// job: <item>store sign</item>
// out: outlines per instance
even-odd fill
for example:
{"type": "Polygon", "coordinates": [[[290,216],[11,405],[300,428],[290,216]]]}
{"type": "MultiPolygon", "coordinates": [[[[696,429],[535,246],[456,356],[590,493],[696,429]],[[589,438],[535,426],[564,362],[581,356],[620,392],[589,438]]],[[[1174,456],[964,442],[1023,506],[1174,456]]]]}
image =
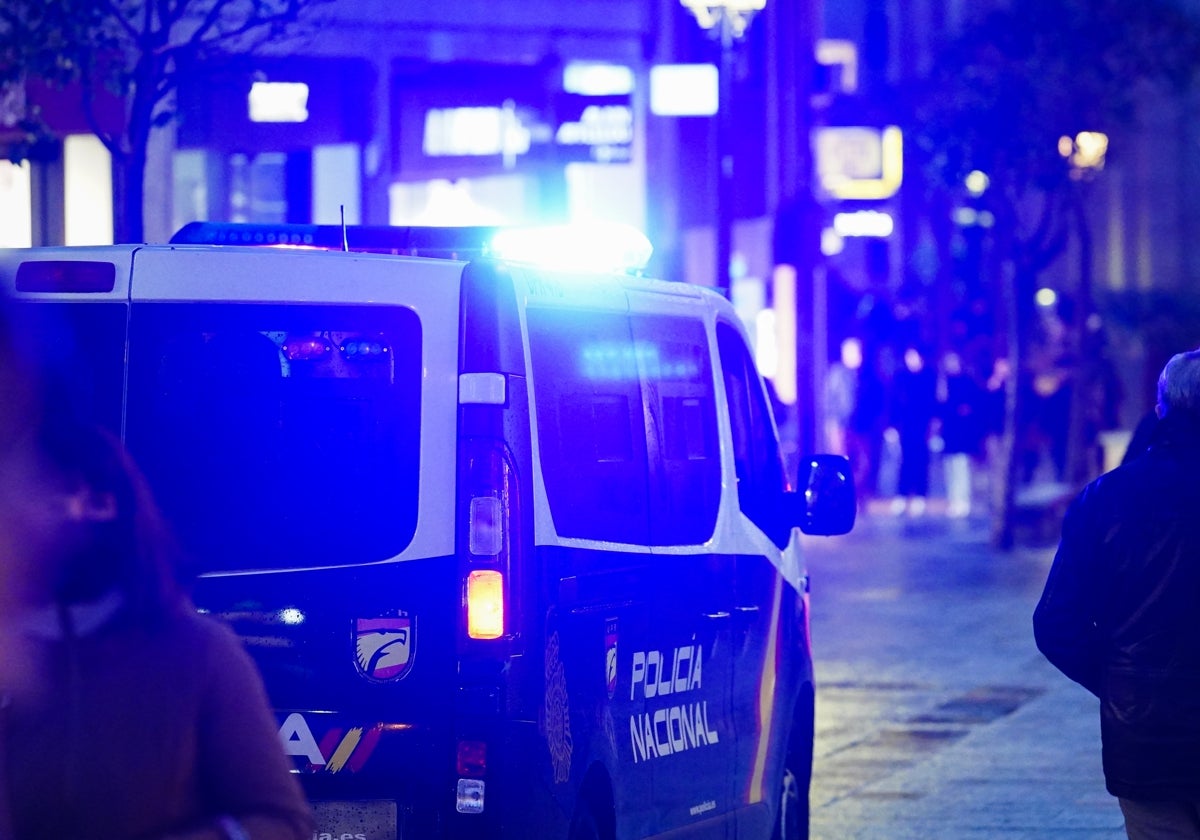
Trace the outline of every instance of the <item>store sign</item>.
{"type": "Polygon", "coordinates": [[[301,82],[276,82],[256,81],[252,83],[248,99],[248,113],[250,121],[256,123],[302,123],[307,121],[309,117],[308,105],[309,93],[309,86],[301,82]]]}
{"type": "Polygon", "coordinates": [[[552,115],[527,107],[520,107],[511,99],[498,106],[430,108],[424,112],[421,153],[427,158],[500,158],[505,169],[511,169],[521,160],[529,157],[567,162],[587,161],[605,163],[630,161],[633,136],[633,114],[628,97],[594,97],[562,94],[557,123],[552,121],[552,115]]]}
{"type": "Polygon", "coordinates": [[[520,115],[511,101],[500,107],[432,108],[425,112],[422,149],[424,155],[433,157],[456,156],[499,156],[509,157],[527,154],[532,146],[533,129],[523,123],[520,115]]]}
{"type": "Polygon", "coordinates": [[[901,185],[903,169],[901,129],[893,126],[885,127],[821,127],[814,132],[814,149],[820,185],[826,194],[836,199],[884,199],[895,195],[901,185]]]}
{"type": "Polygon", "coordinates": [[[372,66],[363,60],[350,59],[254,57],[250,60],[189,66],[179,74],[178,108],[179,116],[177,140],[180,149],[203,148],[222,153],[302,150],[323,144],[364,143],[371,137],[369,115],[362,102],[369,99],[374,82],[372,66]]]}
{"type": "Polygon", "coordinates": [[[633,113],[629,96],[583,96],[562,93],[559,103],[559,119],[554,138],[560,158],[573,161],[586,161],[602,163],[628,162],[631,158],[634,129],[633,113]]]}
{"type": "Polygon", "coordinates": [[[710,64],[664,64],[653,66],[650,71],[650,112],[657,116],[712,116],[717,114],[719,109],[719,72],[717,66],[710,64]]]}

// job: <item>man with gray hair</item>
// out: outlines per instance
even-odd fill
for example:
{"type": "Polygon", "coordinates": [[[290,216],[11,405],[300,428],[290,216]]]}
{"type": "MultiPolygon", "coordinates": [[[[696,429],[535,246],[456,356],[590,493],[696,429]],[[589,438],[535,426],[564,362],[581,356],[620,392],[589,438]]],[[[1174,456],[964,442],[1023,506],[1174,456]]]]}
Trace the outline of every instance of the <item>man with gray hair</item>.
{"type": "Polygon", "coordinates": [[[1199,349],[1171,357],[1159,377],[1157,411],[1159,419],[1147,452],[1090,483],[1072,504],[1064,520],[1061,541],[1033,620],[1036,644],[1052,664],[1099,698],[1103,764],[1107,790],[1119,799],[1129,839],[1200,838],[1200,353],[1199,349]]]}

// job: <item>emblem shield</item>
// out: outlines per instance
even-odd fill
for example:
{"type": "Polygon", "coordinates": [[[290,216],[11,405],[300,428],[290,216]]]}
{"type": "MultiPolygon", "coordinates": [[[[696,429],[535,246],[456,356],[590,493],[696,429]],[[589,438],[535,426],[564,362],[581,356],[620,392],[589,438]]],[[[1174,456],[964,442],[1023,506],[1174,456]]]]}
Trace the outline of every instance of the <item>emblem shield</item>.
{"type": "Polygon", "coordinates": [[[413,664],[415,648],[415,626],[412,618],[406,614],[394,617],[366,618],[355,619],[355,663],[359,672],[368,679],[379,681],[393,681],[401,679],[409,673],[413,664]]]}
{"type": "Polygon", "coordinates": [[[618,632],[616,619],[606,622],[605,642],[606,650],[605,672],[608,697],[612,699],[615,694],[617,682],[617,668],[618,664],[617,653],[618,632]]]}

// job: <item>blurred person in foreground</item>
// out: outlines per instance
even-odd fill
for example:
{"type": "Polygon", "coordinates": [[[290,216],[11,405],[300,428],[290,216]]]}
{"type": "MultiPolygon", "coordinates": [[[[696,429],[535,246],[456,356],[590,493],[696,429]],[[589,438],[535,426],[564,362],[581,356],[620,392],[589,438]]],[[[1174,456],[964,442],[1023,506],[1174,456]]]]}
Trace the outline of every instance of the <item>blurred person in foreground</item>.
{"type": "Polygon", "coordinates": [[[312,835],[311,814],[282,749],[260,677],[237,637],[226,626],[195,611],[173,575],[171,540],[143,478],[115,436],[76,417],[62,400],[26,400],[29,423],[0,422],[0,576],[5,667],[0,669],[0,840],[167,840],[308,840],[312,835]],[[22,663],[17,672],[8,664],[10,654],[22,663]]]}
{"type": "MultiPolygon", "coordinates": [[[[19,458],[27,452],[31,418],[34,414],[35,394],[32,372],[18,353],[11,327],[13,323],[7,299],[0,295],[0,483],[8,476],[19,458]]],[[[29,652],[16,631],[14,617],[27,563],[20,562],[25,556],[16,543],[16,535],[0,521],[0,716],[7,696],[31,682],[32,676],[29,652]]],[[[0,821],[0,840],[8,840],[11,833],[5,834],[5,825],[0,821]]],[[[0,763],[0,782],[4,768],[0,763]]]]}
{"type": "Polygon", "coordinates": [[[1070,507],[1064,521],[1061,541],[1033,620],[1037,645],[1053,665],[1099,698],[1103,765],[1108,791],[1119,799],[1129,839],[1200,838],[1200,350],[1175,355],[1164,367],[1158,382],[1157,413],[1160,418],[1147,453],[1090,483],[1070,507]]]}

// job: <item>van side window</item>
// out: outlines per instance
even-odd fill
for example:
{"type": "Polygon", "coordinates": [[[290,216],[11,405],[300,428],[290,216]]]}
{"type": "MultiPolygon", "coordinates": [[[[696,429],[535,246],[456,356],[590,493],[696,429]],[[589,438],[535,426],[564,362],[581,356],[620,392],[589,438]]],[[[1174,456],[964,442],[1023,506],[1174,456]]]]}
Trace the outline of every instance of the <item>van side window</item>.
{"type": "Polygon", "coordinates": [[[721,491],[720,457],[717,433],[713,374],[706,332],[702,321],[687,318],[639,315],[631,320],[641,363],[643,398],[646,407],[651,471],[650,492],[651,545],[688,545],[706,542],[715,530],[721,491]]]}
{"type": "Polygon", "coordinates": [[[780,516],[781,494],[785,487],[783,466],[763,388],[751,355],[738,332],[727,324],[717,323],[717,336],[730,417],[738,496],[740,509],[778,545],[786,544],[789,531],[780,516]]]}
{"type": "Polygon", "coordinates": [[[555,526],[561,536],[650,545],[685,545],[706,542],[715,530],[721,490],[721,481],[712,370],[703,323],[691,319],[663,316],[581,313],[566,310],[530,309],[528,317],[542,469],[555,526]]]}
{"type": "Polygon", "coordinates": [[[647,544],[649,533],[646,442],[636,356],[629,321],[626,315],[530,308],[528,316],[540,459],[550,507],[558,534],[567,537],[647,544]]]}

